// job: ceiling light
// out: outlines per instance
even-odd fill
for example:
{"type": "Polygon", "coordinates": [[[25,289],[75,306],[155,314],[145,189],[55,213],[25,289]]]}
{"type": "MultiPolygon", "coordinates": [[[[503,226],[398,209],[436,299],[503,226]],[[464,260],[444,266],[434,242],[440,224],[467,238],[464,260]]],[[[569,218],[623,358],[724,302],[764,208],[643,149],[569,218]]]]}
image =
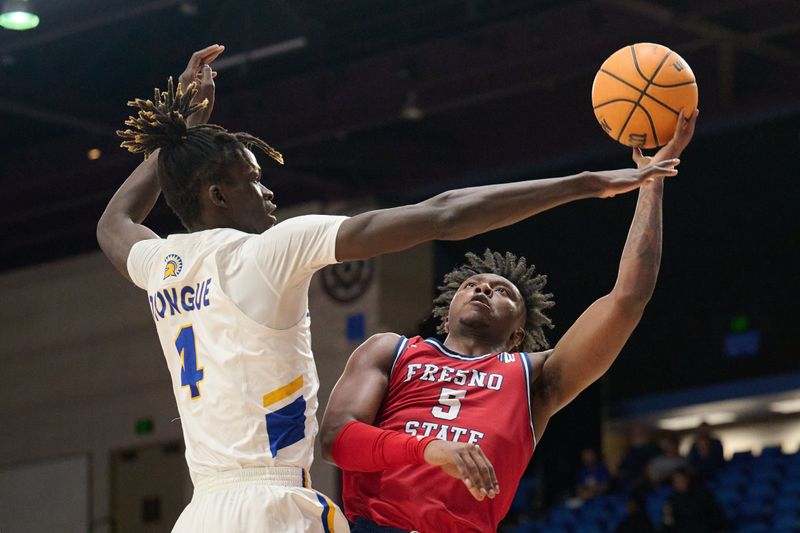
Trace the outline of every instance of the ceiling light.
{"type": "Polygon", "coordinates": [[[795,398],[797,399],[784,400],[776,402],[770,404],[770,410],[777,413],[787,414],[800,412],[800,398],[795,398]]]}
{"type": "Polygon", "coordinates": [[[703,420],[698,414],[694,416],[686,416],[663,419],[658,422],[658,427],[666,430],[679,431],[693,428],[699,426],[703,420]]]}
{"type": "Polygon", "coordinates": [[[734,413],[724,412],[719,412],[715,413],[711,413],[705,414],[703,416],[704,421],[710,425],[718,425],[730,423],[736,421],[736,416],[734,413]]]}
{"type": "Polygon", "coordinates": [[[26,30],[34,28],[39,25],[39,18],[36,14],[31,4],[28,0],[6,0],[3,4],[0,10],[0,26],[12,30],[26,30]]]}
{"type": "Polygon", "coordinates": [[[662,429],[673,431],[680,431],[698,427],[703,421],[711,425],[717,425],[729,423],[735,421],[736,417],[734,413],[724,412],[713,412],[700,415],[693,415],[670,418],[660,420],[657,424],[662,429]]]}
{"type": "Polygon", "coordinates": [[[400,113],[401,118],[408,121],[418,121],[425,117],[424,111],[419,106],[417,102],[417,94],[413,91],[409,91],[406,96],[406,101],[400,113]]]}
{"type": "Polygon", "coordinates": [[[102,154],[101,150],[97,148],[92,148],[94,149],[90,149],[87,153],[87,158],[90,160],[95,160],[99,159],[102,155],[102,154]]]}

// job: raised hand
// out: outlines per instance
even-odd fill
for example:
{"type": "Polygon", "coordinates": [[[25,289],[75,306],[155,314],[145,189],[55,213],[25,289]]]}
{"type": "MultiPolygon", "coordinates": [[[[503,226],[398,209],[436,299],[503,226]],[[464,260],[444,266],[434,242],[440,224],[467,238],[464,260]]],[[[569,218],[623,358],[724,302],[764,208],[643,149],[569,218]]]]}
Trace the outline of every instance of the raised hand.
{"type": "Polygon", "coordinates": [[[179,78],[179,82],[184,92],[190,83],[197,82],[198,92],[193,102],[198,102],[208,98],[208,104],[205,109],[194,114],[186,121],[190,127],[206,123],[210,117],[214,106],[215,90],[214,79],[217,74],[209,65],[226,49],[221,45],[215,44],[193,53],[185,69],[179,78]]]}
{"type": "Polygon", "coordinates": [[[642,153],[641,149],[637,147],[633,149],[633,159],[639,168],[645,167],[653,163],[657,163],[671,159],[678,158],[691,141],[694,135],[696,122],[700,112],[696,108],[688,119],[685,115],[685,109],[681,109],[679,115],[675,133],[672,139],[652,156],[646,156],[642,153]]]}
{"type": "Polygon", "coordinates": [[[485,497],[494,498],[499,492],[499,487],[493,466],[479,446],[474,444],[458,443],[441,440],[434,440],[427,445],[424,452],[425,461],[429,464],[441,467],[444,472],[453,477],[462,480],[475,499],[481,502],[485,497]]]}
{"type": "Polygon", "coordinates": [[[612,197],[638,188],[644,184],[657,178],[677,175],[678,171],[675,167],[680,163],[680,159],[674,158],[645,166],[641,168],[633,169],[624,169],[609,171],[591,172],[599,181],[601,189],[600,196],[604,198],[612,197]]]}

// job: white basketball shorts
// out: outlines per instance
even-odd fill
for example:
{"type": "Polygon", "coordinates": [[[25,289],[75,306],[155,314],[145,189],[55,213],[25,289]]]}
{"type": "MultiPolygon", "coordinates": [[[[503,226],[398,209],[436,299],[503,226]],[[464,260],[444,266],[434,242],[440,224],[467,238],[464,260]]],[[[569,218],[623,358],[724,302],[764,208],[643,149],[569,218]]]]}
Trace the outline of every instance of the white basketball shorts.
{"type": "Polygon", "coordinates": [[[182,513],[173,529],[173,533],[349,533],[349,526],[342,512],[330,499],[306,486],[307,478],[302,469],[290,467],[270,467],[266,468],[253,468],[219,473],[213,476],[204,476],[195,480],[195,488],[192,500],[182,513]]]}

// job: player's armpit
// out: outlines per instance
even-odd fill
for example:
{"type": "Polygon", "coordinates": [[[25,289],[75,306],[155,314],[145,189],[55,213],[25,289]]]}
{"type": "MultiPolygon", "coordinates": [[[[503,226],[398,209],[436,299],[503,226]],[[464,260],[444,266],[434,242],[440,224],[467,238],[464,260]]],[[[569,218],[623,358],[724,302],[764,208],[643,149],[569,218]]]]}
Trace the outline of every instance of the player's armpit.
{"type": "Polygon", "coordinates": [[[390,374],[397,344],[401,337],[394,333],[380,333],[372,336],[354,351],[349,360],[342,375],[333,390],[323,417],[320,433],[323,459],[332,463],[332,453],[333,445],[341,429],[350,422],[357,421],[372,425],[388,389],[390,374]]]}
{"type": "Polygon", "coordinates": [[[120,216],[108,216],[104,215],[100,220],[97,227],[97,239],[101,249],[116,269],[125,277],[131,280],[127,265],[127,260],[133,245],[142,240],[160,238],[152,230],[127,218],[120,216]]]}
{"type": "Polygon", "coordinates": [[[535,426],[540,434],[552,415],[571,401],[582,391],[606,372],[617,356],[641,318],[642,309],[639,305],[632,306],[612,293],[597,300],[584,312],[559,341],[542,366],[540,376],[532,385],[532,410],[535,426]]]}
{"type": "Polygon", "coordinates": [[[552,354],[553,350],[552,349],[544,351],[531,353],[527,353],[530,367],[530,380],[531,384],[535,383],[541,375],[542,369],[546,361],[552,354]]]}

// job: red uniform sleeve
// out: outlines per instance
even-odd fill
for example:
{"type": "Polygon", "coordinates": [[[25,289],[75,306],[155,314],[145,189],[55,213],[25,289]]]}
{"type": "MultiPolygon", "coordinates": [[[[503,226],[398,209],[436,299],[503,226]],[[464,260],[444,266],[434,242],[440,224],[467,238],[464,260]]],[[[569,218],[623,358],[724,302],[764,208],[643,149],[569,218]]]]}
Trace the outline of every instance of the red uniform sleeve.
{"type": "Polygon", "coordinates": [[[421,438],[396,431],[382,429],[357,421],[352,421],[345,425],[338,434],[333,444],[332,455],[336,464],[343,470],[359,472],[372,472],[384,470],[393,467],[415,464],[425,464],[424,451],[426,447],[436,437],[425,437],[421,438]]]}

